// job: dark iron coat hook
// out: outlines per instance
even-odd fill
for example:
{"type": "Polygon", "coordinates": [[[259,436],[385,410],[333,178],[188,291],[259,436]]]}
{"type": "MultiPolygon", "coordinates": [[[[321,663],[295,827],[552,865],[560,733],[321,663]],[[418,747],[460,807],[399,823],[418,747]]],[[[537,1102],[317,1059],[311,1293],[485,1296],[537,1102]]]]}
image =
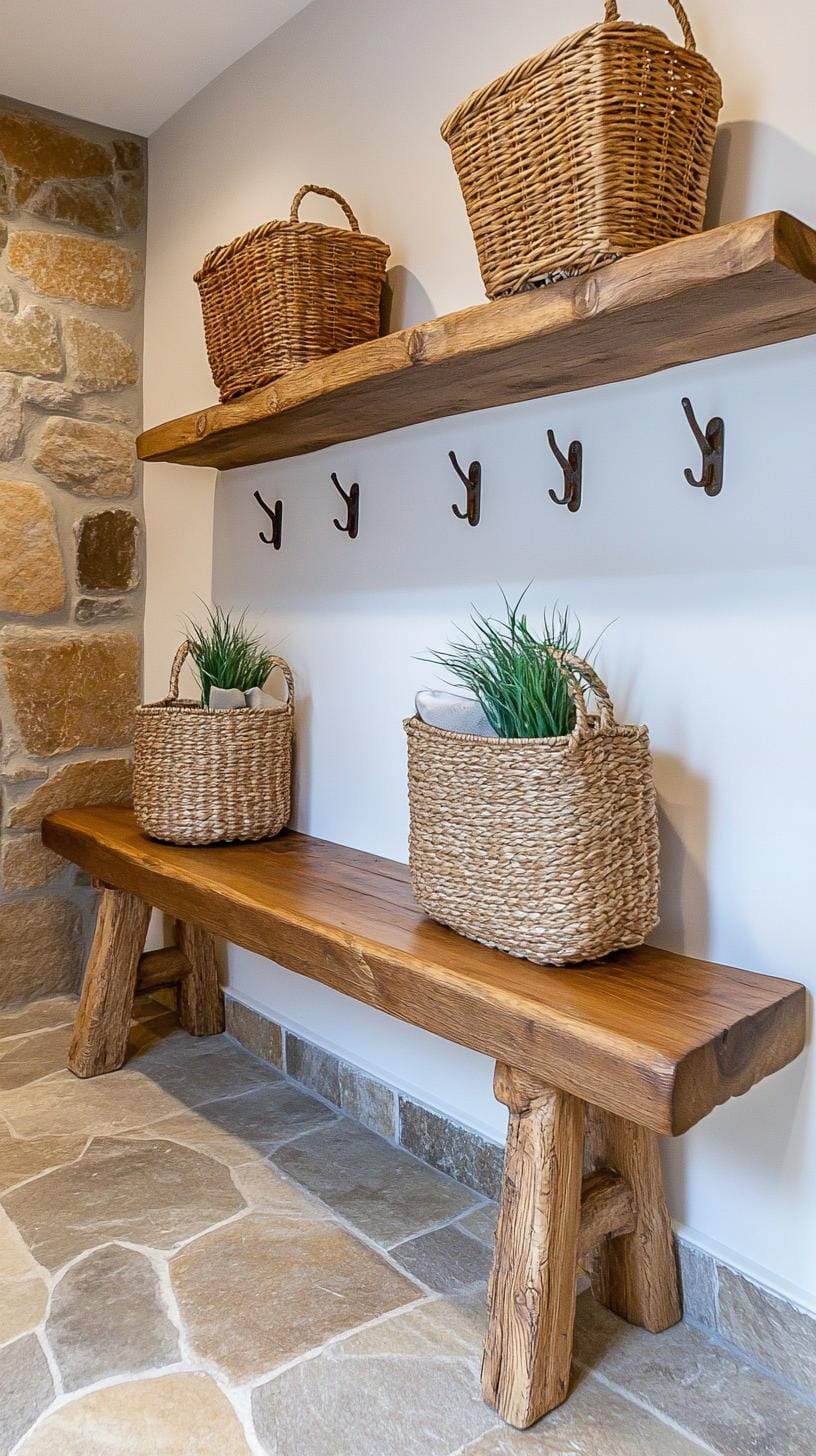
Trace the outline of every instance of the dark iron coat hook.
{"type": "Polygon", "coordinates": [[[331,480],[334,486],[346,504],[347,510],[347,519],[345,525],[335,517],[333,523],[339,531],[347,533],[351,541],[357,538],[359,526],[359,510],[360,488],[358,483],[353,483],[347,493],[340,484],[336,473],[332,473],[331,480]]]}
{"type": "Polygon", "coordinates": [[[559,497],[553,489],[549,489],[549,497],[556,504],[565,506],[572,514],[580,509],[582,497],[582,446],[580,441],[572,441],[568,448],[568,454],[566,458],[557,444],[553,431],[548,428],[547,435],[548,443],[564,474],[564,495],[559,497]]]}
{"type": "Polygon", "coordinates": [[[690,400],[684,396],[681,402],[688,422],[702,454],[702,469],[700,478],[696,479],[691,469],[685,468],[684,476],[689,485],[703,488],[707,496],[714,497],[720,493],[723,483],[724,461],[724,421],[719,417],[714,417],[708,421],[704,434],[698,425],[690,400]]]}
{"type": "Polygon", "coordinates": [[[277,501],[274,508],[270,508],[261,496],[260,492],[256,490],[253,496],[272,522],[272,536],[267,536],[262,531],[258,532],[260,540],[266,544],[272,544],[275,550],[280,550],[282,537],[282,524],[283,504],[282,500],[277,501]]]}
{"type": "Polygon", "coordinates": [[[451,508],[454,514],[460,519],[467,520],[470,526],[476,527],[480,521],[481,499],[481,465],[479,461],[472,461],[466,475],[462,470],[459,464],[454,451],[449,451],[449,458],[453,467],[466,489],[466,508],[463,512],[457,504],[452,504],[451,508]]]}

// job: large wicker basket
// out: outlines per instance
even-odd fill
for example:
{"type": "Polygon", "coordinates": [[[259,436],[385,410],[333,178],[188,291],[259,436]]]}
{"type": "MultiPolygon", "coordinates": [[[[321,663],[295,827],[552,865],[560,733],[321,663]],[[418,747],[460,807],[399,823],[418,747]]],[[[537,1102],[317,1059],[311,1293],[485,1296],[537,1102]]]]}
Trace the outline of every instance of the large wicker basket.
{"type": "Polygon", "coordinates": [[[290,816],[294,698],[292,671],[282,658],[273,659],[287,682],[288,702],[279,708],[206,709],[195,701],[178,699],[178,676],[191,644],[183,642],[173,662],[168,697],[136,709],[133,790],[135,816],[143,832],[157,839],[183,845],[201,845],[224,841],[251,841],[275,836],[286,824],[290,816]]]}
{"type": "Polygon", "coordinates": [[[200,292],[208,356],[214,379],[223,401],[270,382],[298,366],[380,336],[380,305],[389,247],[378,238],[362,234],[349,204],[333,190],[307,184],[294,196],[288,221],[270,221],[210,252],[194,277],[200,292]],[[310,191],[334,199],[344,211],[352,231],[298,220],[299,203],[310,191]]]}
{"type": "Polygon", "coordinates": [[[407,721],[410,816],[410,869],[415,898],[430,916],[472,939],[535,962],[554,965],[592,960],[641,943],[657,922],[658,848],[656,809],[647,728],[617,725],[606,688],[584,660],[563,654],[576,709],[575,729],[567,736],[544,739],[486,738],[440,730],[414,718],[407,721]],[[583,686],[588,683],[598,703],[599,717],[588,715],[583,686]]]}
{"type": "Polygon", "coordinates": [[[616,0],[604,0],[605,20],[570,36],[469,96],[445,121],[441,134],[449,143],[472,227],[486,292],[490,299],[594,268],[702,228],[717,117],[722,103],[721,81],[708,60],[696,53],[694,37],[680,0],[669,0],[683,30],[684,48],[673,43],[658,28],[620,20],[616,0]]]}

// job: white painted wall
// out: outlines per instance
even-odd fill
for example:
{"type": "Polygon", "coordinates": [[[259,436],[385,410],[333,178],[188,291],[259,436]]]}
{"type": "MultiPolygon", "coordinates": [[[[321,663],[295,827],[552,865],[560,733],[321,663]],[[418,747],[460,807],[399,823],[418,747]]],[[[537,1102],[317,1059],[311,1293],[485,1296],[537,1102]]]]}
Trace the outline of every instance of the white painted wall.
{"type": "MultiPolygon", "coordinates": [[[[812,959],[816,502],[812,422],[816,342],[808,340],[680,369],[659,377],[422,426],[293,461],[226,474],[155,465],[145,472],[150,552],[146,633],[148,689],[162,694],[181,619],[200,596],[251,609],[294,666],[300,694],[296,825],[308,831],[405,860],[407,822],[402,721],[417,686],[435,681],[416,655],[446,640],[451,620],[464,621],[471,603],[494,609],[499,581],[512,592],[534,578],[530,605],[568,601],[582,617],[589,640],[609,622],[600,661],[622,716],[651,724],[663,824],[662,945],[816,984],[812,959]],[[681,470],[698,462],[679,404],[687,391],[702,418],[721,412],[727,427],[726,485],[715,502],[685,486],[681,470]],[[559,483],[545,440],[546,426],[585,445],[585,504],[576,518],[548,503],[545,487],[559,483]],[[449,448],[484,465],[483,520],[475,532],[451,515],[458,488],[446,457],[449,448]],[[361,529],[356,544],[335,532],[331,470],[362,485],[361,529]],[[284,549],[278,555],[257,540],[263,521],[251,495],[284,499],[284,549]]],[[[324,182],[347,193],[362,223],[391,242],[396,327],[477,302],[483,295],[464,209],[438,123],[470,89],[599,12],[599,2],[542,7],[539,0],[498,7],[490,0],[318,0],[189,103],[151,139],[144,415],[149,425],[213,400],[192,273],[208,248],[285,209],[302,180],[324,182]]],[[[816,1106],[811,1065],[804,1059],[714,1115],[666,1151],[673,1213],[690,1235],[778,1289],[816,1307],[816,1106]]],[[[781,206],[814,220],[816,127],[810,103],[816,17],[803,0],[779,0],[771,17],[763,0],[692,6],[700,47],[723,73],[726,100],[711,209],[715,222],[781,206]]],[[[504,1132],[486,1060],[382,1016],[242,951],[230,952],[231,988],[299,1030],[496,1138],[504,1132]]],[[[671,25],[665,5],[641,0],[638,16],[671,25]]]]}

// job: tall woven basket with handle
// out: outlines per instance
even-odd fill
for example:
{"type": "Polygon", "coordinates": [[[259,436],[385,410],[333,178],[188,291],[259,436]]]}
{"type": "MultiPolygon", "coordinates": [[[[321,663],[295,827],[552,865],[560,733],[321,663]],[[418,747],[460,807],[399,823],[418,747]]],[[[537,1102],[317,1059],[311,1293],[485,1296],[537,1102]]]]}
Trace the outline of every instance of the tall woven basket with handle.
{"type": "Polygon", "coordinates": [[[154,838],[182,845],[201,845],[224,841],[251,841],[275,836],[284,828],[290,816],[294,703],[294,683],[289,665],[281,658],[272,659],[287,681],[288,701],[277,708],[210,709],[178,697],[179,673],[191,646],[186,640],[179,648],[172,665],[168,696],[159,702],[141,706],[136,712],[133,789],[134,811],[141,830],[154,838]]]}
{"type": "Polygon", "coordinates": [[[337,191],[315,185],[304,185],[294,196],[288,221],[269,221],[209,253],[194,278],[200,293],[209,361],[222,402],[270,382],[296,367],[379,336],[381,295],[390,248],[378,238],[363,234],[351,207],[337,191]],[[309,192],[335,200],[346,215],[350,230],[299,220],[299,204],[309,192]]]}
{"type": "Polygon", "coordinates": [[[658,846],[656,807],[647,727],[617,725],[606,687],[584,660],[565,652],[563,660],[575,707],[575,726],[569,735],[543,739],[501,739],[455,733],[429,726],[416,717],[407,720],[411,879],[417,901],[429,915],[471,939],[538,963],[555,965],[597,959],[621,948],[639,945],[657,922],[658,846]],[[588,714],[585,695],[587,685],[598,703],[598,716],[588,714]]]}
{"type": "Polygon", "coordinates": [[[486,293],[491,299],[565,276],[580,274],[616,259],[702,229],[717,117],[722,104],[721,81],[710,63],[697,52],[692,30],[680,0],[668,0],[680,23],[684,44],[679,47],[658,28],[621,20],[616,0],[604,0],[604,21],[569,36],[472,94],[443,122],[442,137],[449,143],[472,227],[486,293]]]}

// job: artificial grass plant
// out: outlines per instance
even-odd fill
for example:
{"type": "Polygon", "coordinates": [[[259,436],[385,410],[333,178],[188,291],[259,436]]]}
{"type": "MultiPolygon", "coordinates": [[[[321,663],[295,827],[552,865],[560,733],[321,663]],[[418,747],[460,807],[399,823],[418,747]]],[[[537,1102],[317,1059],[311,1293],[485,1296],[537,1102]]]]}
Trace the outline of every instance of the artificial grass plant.
{"type": "Polygon", "coordinates": [[[275,659],[261,644],[259,636],[251,632],[245,625],[245,611],[235,620],[230,612],[218,607],[206,607],[207,619],[203,624],[187,622],[187,636],[196,673],[199,681],[202,705],[208,705],[210,688],[238,689],[243,692],[254,687],[263,687],[272,669],[275,659]]]}

